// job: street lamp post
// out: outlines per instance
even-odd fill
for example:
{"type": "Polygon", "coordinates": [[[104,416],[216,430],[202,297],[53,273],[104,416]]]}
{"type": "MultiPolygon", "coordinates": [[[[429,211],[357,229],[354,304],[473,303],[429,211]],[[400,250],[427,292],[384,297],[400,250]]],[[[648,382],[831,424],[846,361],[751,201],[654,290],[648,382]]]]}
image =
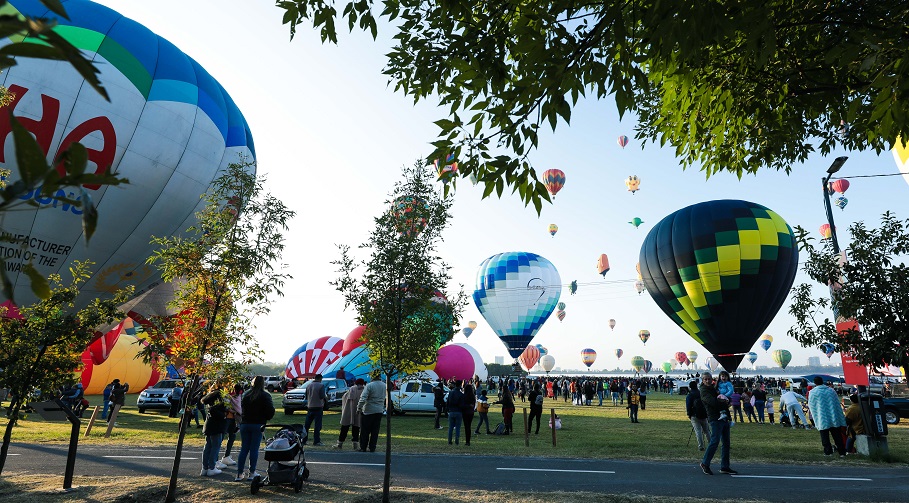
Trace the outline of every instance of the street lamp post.
{"type": "Polygon", "coordinates": [[[836,158],[828,169],[826,178],[822,178],[822,186],[824,198],[827,220],[830,227],[831,235],[831,242],[835,253],[840,254],[840,248],[838,243],[830,199],[829,182],[832,176],[839,171],[848,158],[847,156],[842,156],[836,158]]]}

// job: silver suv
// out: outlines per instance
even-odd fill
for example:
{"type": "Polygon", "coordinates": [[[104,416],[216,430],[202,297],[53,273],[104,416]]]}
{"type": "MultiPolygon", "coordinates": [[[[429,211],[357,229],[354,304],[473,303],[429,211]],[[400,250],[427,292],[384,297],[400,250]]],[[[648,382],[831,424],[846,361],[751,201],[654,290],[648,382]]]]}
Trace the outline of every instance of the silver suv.
{"type": "Polygon", "coordinates": [[[179,380],[164,380],[157,383],[151,387],[139,393],[137,400],[137,406],[139,413],[144,413],[149,409],[170,409],[170,403],[169,399],[179,380]]]}

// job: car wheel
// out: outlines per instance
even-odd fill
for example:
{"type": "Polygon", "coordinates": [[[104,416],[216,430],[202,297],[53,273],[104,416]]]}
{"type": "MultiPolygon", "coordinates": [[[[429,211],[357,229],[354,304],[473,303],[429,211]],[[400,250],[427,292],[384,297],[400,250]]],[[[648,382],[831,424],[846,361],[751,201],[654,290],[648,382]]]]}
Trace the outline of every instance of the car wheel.
{"type": "Polygon", "coordinates": [[[899,415],[896,410],[890,409],[886,409],[884,416],[886,421],[888,425],[894,425],[898,424],[900,419],[899,415]]]}
{"type": "Polygon", "coordinates": [[[284,414],[287,415],[293,415],[294,410],[288,409],[285,408],[284,410],[284,414]]]}
{"type": "Polygon", "coordinates": [[[139,408],[138,411],[140,414],[144,414],[146,410],[147,409],[141,408],[139,408]]]}

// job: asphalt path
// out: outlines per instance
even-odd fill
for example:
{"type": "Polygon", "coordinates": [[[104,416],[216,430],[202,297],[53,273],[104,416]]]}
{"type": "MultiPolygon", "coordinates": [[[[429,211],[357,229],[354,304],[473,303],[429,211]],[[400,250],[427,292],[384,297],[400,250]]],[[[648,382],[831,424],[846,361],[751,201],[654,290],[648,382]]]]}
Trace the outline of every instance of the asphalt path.
{"type": "MultiPolygon", "coordinates": [[[[838,466],[835,459],[831,464],[806,466],[732,463],[739,475],[720,475],[717,458],[713,476],[703,475],[695,459],[690,463],[629,461],[623,460],[485,456],[470,455],[468,446],[453,447],[451,455],[394,454],[392,458],[393,485],[401,487],[428,487],[514,491],[575,491],[672,496],[700,496],[721,499],[740,498],[787,502],[858,501],[879,502],[909,502],[909,469],[878,466],[838,466]]],[[[79,447],[75,472],[78,477],[139,475],[170,476],[174,448],[135,448],[112,446],[87,445],[79,447]]],[[[312,482],[331,484],[382,484],[384,454],[312,448],[305,453],[312,482]]],[[[65,445],[31,445],[13,443],[7,463],[8,472],[63,475],[67,450],[65,445]]],[[[201,449],[184,449],[180,474],[185,477],[198,477],[201,469],[201,449]]],[[[232,484],[236,472],[228,469],[216,479],[232,484]]],[[[267,465],[260,456],[259,471],[263,471],[267,465]]]]}

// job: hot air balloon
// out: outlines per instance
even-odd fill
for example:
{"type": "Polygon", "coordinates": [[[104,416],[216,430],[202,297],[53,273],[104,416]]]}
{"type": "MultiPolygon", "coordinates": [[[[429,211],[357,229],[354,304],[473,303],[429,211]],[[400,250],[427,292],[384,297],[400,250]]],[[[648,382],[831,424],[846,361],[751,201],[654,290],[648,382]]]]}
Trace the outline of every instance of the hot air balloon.
{"type": "Polygon", "coordinates": [[[777,313],[792,286],[798,266],[798,251],[792,230],[780,216],[763,206],[740,200],[718,200],[696,204],[679,210],[663,219],[651,229],[641,249],[640,262],[646,288],[659,307],[694,339],[714,355],[726,370],[734,371],[744,356],[777,313]]]}
{"type": "Polygon", "coordinates": [[[719,366],[719,363],[714,357],[710,356],[712,357],[708,357],[705,363],[707,367],[711,372],[715,372],[719,366]]]}
{"type": "Polygon", "coordinates": [[[444,164],[439,158],[432,161],[438,175],[438,180],[446,184],[457,175],[458,167],[458,163],[455,161],[453,152],[445,158],[444,164]]]}
{"type": "Polygon", "coordinates": [[[620,135],[618,138],[617,142],[620,147],[624,149],[627,145],[629,141],[628,137],[624,135],[620,135]]]}
{"type": "Polygon", "coordinates": [[[67,19],[52,13],[40,1],[24,0],[4,3],[4,14],[56,18],[54,32],[74,45],[87,58],[94,61],[110,97],[109,102],[89,86],[69,64],[48,59],[20,58],[0,75],[0,83],[10,91],[12,100],[0,113],[0,139],[8,146],[5,154],[0,148],[0,163],[14,174],[5,184],[17,183],[20,170],[12,150],[10,113],[38,140],[41,154],[50,163],[75,141],[87,147],[89,173],[102,173],[106,168],[131,181],[127,188],[94,185],[60,190],[54,196],[86,201],[89,197],[100,211],[95,238],[88,247],[82,244],[82,208],[44,196],[39,187],[22,196],[23,204],[3,214],[2,233],[17,242],[7,244],[6,271],[17,303],[24,305],[37,301],[29,278],[21,266],[31,262],[42,278],[57,273],[65,277],[73,259],[93,260],[95,275],[82,285],[75,309],[80,309],[94,298],[108,298],[118,289],[132,285],[138,293],[161,281],[160,271],[145,262],[158,246],[150,243],[151,236],[176,236],[196,222],[196,212],[206,204],[200,197],[230,164],[255,159],[252,135],[244,117],[224,88],[200,65],[170,43],[139,24],[106,7],[87,1],[66,1],[67,19]]]}
{"type": "Polygon", "coordinates": [[[546,187],[549,193],[554,197],[561,189],[565,183],[566,177],[563,171],[556,169],[550,169],[543,172],[542,182],[546,187]]]}
{"type": "Polygon", "coordinates": [[[473,321],[468,321],[468,327],[475,331],[478,326],[477,322],[473,321]]]}
{"type": "Polygon", "coordinates": [[[675,359],[678,361],[680,365],[687,365],[690,363],[688,359],[687,354],[684,352],[680,351],[675,353],[675,359]]]}
{"type": "Polygon", "coordinates": [[[779,365],[783,370],[788,365],[792,358],[791,353],[787,350],[782,349],[778,349],[772,353],[772,357],[773,361],[779,365]]]}
{"type": "Polygon", "coordinates": [[[345,337],[343,346],[342,347],[341,355],[344,356],[352,352],[352,351],[366,343],[365,333],[366,331],[366,326],[359,326],[354,329],[345,337]]]}
{"type": "Polygon", "coordinates": [[[621,358],[623,354],[623,350],[619,348],[618,347],[615,351],[615,355],[617,359],[619,359],[621,358]]]}
{"type": "Polygon", "coordinates": [[[300,377],[312,377],[323,372],[331,363],[340,358],[345,344],[345,340],[337,337],[324,336],[308,342],[295,351],[286,365],[285,374],[288,378],[293,379],[300,377]]]}
{"type": "Polygon", "coordinates": [[[564,320],[566,316],[566,312],[564,310],[560,310],[558,311],[557,312],[557,318],[558,318],[560,322],[564,320]]]}
{"type": "Polygon", "coordinates": [[[838,179],[831,182],[830,183],[831,188],[837,193],[844,194],[848,189],[850,185],[849,181],[845,179],[838,179]]]}
{"type": "Polygon", "coordinates": [[[640,263],[638,262],[635,267],[636,271],[637,280],[641,280],[643,279],[641,274],[640,263]]]}
{"type": "Polygon", "coordinates": [[[636,280],[634,286],[635,291],[639,294],[643,293],[646,289],[644,282],[641,280],[636,280]]]}
{"type": "Polygon", "coordinates": [[[748,352],[746,356],[747,359],[751,365],[755,365],[754,364],[758,358],[758,354],[755,352],[748,352]]]}
{"type": "Polygon", "coordinates": [[[679,365],[679,363],[674,357],[667,361],[670,363],[672,369],[675,370],[679,365]]]}
{"type": "Polygon", "coordinates": [[[688,351],[686,355],[691,364],[693,365],[695,364],[697,359],[698,359],[698,353],[695,351],[688,351]]]}
{"type": "Polygon", "coordinates": [[[578,287],[577,280],[573,280],[570,284],[569,289],[571,295],[575,295],[577,291],[578,287]]]}
{"type": "Polygon", "coordinates": [[[663,370],[663,372],[668,374],[672,369],[672,365],[667,361],[668,362],[664,362],[660,365],[663,370]]]}
{"type": "Polygon", "coordinates": [[[559,302],[556,307],[557,310],[565,310],[566,306],[567,307],[565,303],[563,302],[559,302]]]}
{"type": "Polygon", "coordinates": [[[832,234],[831,227],[829,224],[824,224],[820,226],[819,231],[823,239],[827,239],[831,238],[832,234]]]}
{"type": "Polygon", "coordinates": [[[606,274],[610,269],[608,258],[606,254],[601,254],[597,261],[597,270],[604,278],[606,274]]]}
{"type": "Polygon", "coordinates": [[[644,224],[643,220],[638,217],[634,217],[629,223],[633,225],[637,229],[643,222],[644,224]]]}
{"type": "Polygon", "coordinates": [[[616,325],[616,320],[614,319],[609,319],[608,324],[611,330],[615,330],[614,329],[616,325]]]}
{"type": "Polygon", "coordinates": [[[536,346],[532,345],[528,345],[525,349],[521,354],[518,360],[523,368],[528,371],[537,364],[541,356],[540,351],[536,346]]]}
{"type": "Polygon", "coordinates": [[[628,177],[625,181],[626,186],[628,191],[629,191],[633,194],[638,190],[640,185],[640,180],[637,175],[633,175],[628,177]]]}
{"type": "Polygon", "coordinates": [[[586,365],[589,369],[592,366],[596,359],[596,353],[593,349],[587,348],[581,351],[581,355],[582,363],[586,365]]]}
{"type": "Polygon", "coordinates": [[[474,347],[468,344],[460,343],[452,343],[439,348],[435,365],[432,369],[427,369],[435,372],[438,377],[445,376],[452,377],[456,379],[468,380],[477,375],[481,380],[485,380],[488,376],[488,371],[481,357],[474,347]]]}
{"type": "Polygon", "coordinates": [[[765,334],[759,338],[759,344],[762,349],[766,352],[770,348],[773,341],[773,337],[769,334],[765,334]]]}
{"type": "Polygon", "coordinates": [[[484,318],[508,349],[511,356],[516,359],[524,350],[551,314],[559,300],[561,289],[561,280],[555,266],[546,259],[536,254],[524,252],[504,252],[486,259],[479,267],[473,299],[484,318]]]}
{"type": "Polygon", "coordinates": [[[541,357],[547,355],[549,350],[540,344],[537,344],[536,346],[540,352],[541,357]]]}
{"type": "Polygon", "coordinates": [[[540,364],[543,369],[547,374],[554,368],[555,364],[555,358],[551,355],[547,354],[540,359],[540,364]]]}
{"type": "Polygon", "coordinates": [[[899,172],[901,173],[905,181],[909,184],[909,144],[904,144],[901,138],[897,137],[897,138],[892,149],[893,156],[899,172]]]}
{"type": "Polygon", "coordinates": [[[843,196],[839,196],[841,197],[836,198],[834,202],[834,204],[842,210],[846,207],[848,203],[848,199],[843,196]]]}
{"type": "Polygon", "coordinates": [[[469,338],[472,333],[473,333],[473,329],[472,329],[468,327],[464,327],[466,328],[462,329],[462,333],[464,334],[465,338],[469,338]]]}
{"type": "Polygon", "coordinates": [[[548,232],[554,237],[555,235],[558,231],[558,226],[555,224],[549,224],[548,228],[548,232]]]}
{"type": "Polygon", "coordinates": [[[391,212],[394,218],[394,225],[399,234],[406,237],[415,237],[424,230],[428,222],[429,206],[427,202],[420,198],[411,196],[399,196],[394,200],[391,212]]]}
{"type": "Polygon", "coordinates": [[[651,361],[649,360],[645,360],[644,364],[642,368],[642,369],[645,374],[650,372],[652,369],[653,365],[651,361]]]}
{"type": "Polygon", "coordinates": [[[79,373],[79,381],[83,386],[84,395],[99,395],[103,394],[104,389],[115,377],[131,384],[130,393],[138,393],[158,382],[162,375],[154,365],[146,363],[139,357],[139,353],[143,348],[142,341],[133,335],[128,334],[118,325],[119,336],[113,345],[109,348],[103,361],[97,362],[93,360],[90,350],[86,349],[82,355],[83,368],[79,373]]]}
{"type": "Polygon", "coordinates": [[[833,344],[829,343],[824,343],[820,345],[820,350],[827,356],[828,360],[830,359],[835,352],[835,347],[833,344]]]}
{"type": "Polygon", "coordinates": [[[632,368],[639,372],[641,371],[645,364],[645,359],[640,356],[633,356],[630,361],[632,368]]]}
{"type": "Polygon", "coordinates": [[[650,330],[640,330],[639,333],[639,337],[642,342],[646,345],[646,343],[650,337],[651,335],[649,331],[650,330]]]}

